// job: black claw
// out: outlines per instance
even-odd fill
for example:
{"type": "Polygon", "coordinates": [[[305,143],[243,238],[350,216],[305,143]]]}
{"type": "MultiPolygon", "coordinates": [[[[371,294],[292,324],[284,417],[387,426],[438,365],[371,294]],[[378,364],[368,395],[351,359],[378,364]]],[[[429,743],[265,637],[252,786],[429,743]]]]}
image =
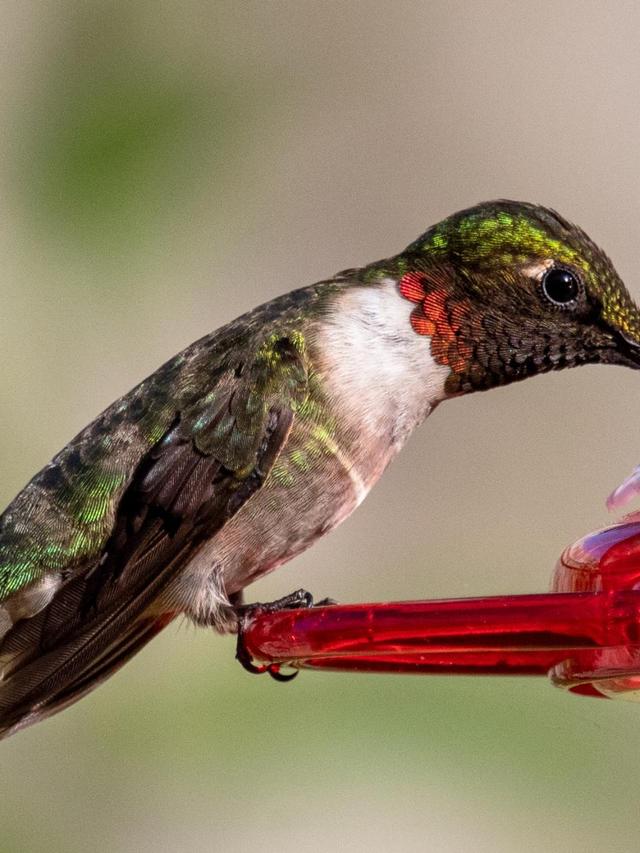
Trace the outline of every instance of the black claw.
{"type": "Polygon", "coordinates": [[[281,682],[289,682],[299,674],[297,670],[289,674],[285,674],[280,671],[280,664],[265,664],[256,666],[252,661],[244,643],[244,626],[247,620],[261,613],[272,613],[292,609],[306,609],[316,606],[327,606],[337,604],[335,600],[326,598],[315,604],[313,597],[309,592],[303,589],[299,589],[275,601],[266,603],[256,603],[248,605],[239,605],[236,609],[238,621],[236,652],[236,658],[245,670],[253,674],[262,674],[266,672],[275,680],[281,682]]]}
{"type": "Polygon", "coordinates": [[[313,603],[313,607],[318,607],[333,606],[338,604],[338,601],[329,597],[327,597],[319,601],[313,603]]]}
{"type": "Polygon", "coordinates": [[[268,674],[275,680],[279,682],[289,682],[298,676],[299,672],[298,669],[289,674],[285,674],[280,671],[280,664],[272,664],[267,667],[268,674]]]}
{"type": "Polygon", "coordinates": [[[266,665],[256,666],[252,661],[248,653],[244,644],[242,628],[240,620],[238,627],[236,647],[236,659],[246,671],[252,674],[263,674],[268,668],[266,665]]]}

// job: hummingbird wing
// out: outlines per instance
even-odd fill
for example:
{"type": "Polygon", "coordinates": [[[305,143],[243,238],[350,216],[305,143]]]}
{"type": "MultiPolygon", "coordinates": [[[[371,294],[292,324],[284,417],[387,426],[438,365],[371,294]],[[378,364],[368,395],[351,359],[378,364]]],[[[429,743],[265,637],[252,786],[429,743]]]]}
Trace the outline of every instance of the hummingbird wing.
{"type": "Polygon", "coordinates": [[[70,704],[113,672],[177,614],[153,612],[153,605],[170,582],[204,544],[261,488],[289,435],[297,406],[306,398],[308,375],[302,340],[285,334],[272,337],[249,358],[226,364],[212,388],[196,402],[176,412],[170,427],[141,459],[117,506],[112,532],[100,554],[75,571],[38,612],[17,621],[5,634],[0,644],[0,736],[20,729],[70,704]]]}

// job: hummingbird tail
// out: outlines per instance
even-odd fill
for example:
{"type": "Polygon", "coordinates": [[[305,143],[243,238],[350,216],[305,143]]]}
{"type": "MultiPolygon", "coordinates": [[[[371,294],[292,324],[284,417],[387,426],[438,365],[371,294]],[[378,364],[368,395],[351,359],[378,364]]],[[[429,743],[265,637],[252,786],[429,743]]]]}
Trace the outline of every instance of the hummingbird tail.
{"type": "Polygon", "coordinates": [[[69,650],[64,646],[48,657],[47,666],[37,668],[35,672],[31,666],[16,670],[5,683],[0,682],[0,739],[7,737],[64,709],[98,686],[123,665],[166,626],[172,621],[176,614],[168,613],[161,616],[142,618],[132,623],[129,630],[118,638],[117,642],[104,650],[104,654],[93,659],[89,667],[76,671],[71,670],[71,679],[61,681],[53,686],[50,677],[51,671],[59,668],[69,650]]]}

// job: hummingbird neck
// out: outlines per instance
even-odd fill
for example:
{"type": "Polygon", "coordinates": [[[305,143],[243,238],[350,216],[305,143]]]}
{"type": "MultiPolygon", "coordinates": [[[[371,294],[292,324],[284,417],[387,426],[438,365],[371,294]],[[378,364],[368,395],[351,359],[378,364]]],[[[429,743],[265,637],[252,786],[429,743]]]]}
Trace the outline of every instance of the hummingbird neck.
{"type": "Polygon", "coordinates": [[[416,334],[409,321],[413,305],[401,296],[396,279],[388,277],[367,285],[349,285],[335,295],[330,312],[320,322],[315,338],[322,382],[334,408],[360,437],[388,444],[394,452],[400,449],[412,429],[426,417],[438,403],[446,397],[445,384],[451,368],[437,363],[431,354],[430,341],[416,334]]]}

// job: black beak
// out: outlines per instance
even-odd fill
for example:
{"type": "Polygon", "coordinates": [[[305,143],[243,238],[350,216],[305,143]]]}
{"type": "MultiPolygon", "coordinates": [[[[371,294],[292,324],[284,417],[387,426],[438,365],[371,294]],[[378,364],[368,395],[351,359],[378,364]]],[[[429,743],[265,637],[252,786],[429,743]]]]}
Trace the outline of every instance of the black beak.
{"type": "Polygon", "coordinates": [[[615,337],[616,363],[631,367],[636,369],[640,369],[640,341],[621,331],[617,331],[615,337]]]}

